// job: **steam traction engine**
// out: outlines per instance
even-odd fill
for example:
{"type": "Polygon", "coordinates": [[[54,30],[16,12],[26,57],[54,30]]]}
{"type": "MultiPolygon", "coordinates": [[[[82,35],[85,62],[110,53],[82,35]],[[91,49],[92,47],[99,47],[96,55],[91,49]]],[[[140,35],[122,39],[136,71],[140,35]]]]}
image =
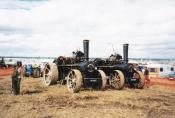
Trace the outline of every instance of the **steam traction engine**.
{"type": "Polygon", "coordinates": [[[79,92],[82,86],[83,87],[85,88],[90,87],[97,88],[102,90],[105,88],[107,80],[105,73],[101,70],[99,70],[95,69],[95,66],[93,62],[91,61],[89,61],[89,40],[85,40],[83,41],[84,53],[80,51],[74,52],[73,53],[73,57],[65,57],[61,56],[56,59],[55,59],[53,63],[48,63],[45,65],[44,74],[44,81],[47,86],[54,84],[55,84],[58,82],[64,83],[66,82],[69,91],[75,93],[75,92],[79,92]]]}
{"type": "Polygon", "coordinates": [[[108,77],[107,82],[110,85],[114,88],[119,90],[123,88],[125,84],[129,85],[131,87],[139,88],[143,88],[144,86],[144,76],[142,72],[138,71],[137,70],[133,65],[128,63],[128,44],[124,44],[123,47],[123,57],[124,59],[122,61],[122,56],[118,54],[111,55],[108,59],[104,59],[96,58],[94,61],[94,63],[97,68],[98,69],[103,70],[107,76],[108,77]]]}

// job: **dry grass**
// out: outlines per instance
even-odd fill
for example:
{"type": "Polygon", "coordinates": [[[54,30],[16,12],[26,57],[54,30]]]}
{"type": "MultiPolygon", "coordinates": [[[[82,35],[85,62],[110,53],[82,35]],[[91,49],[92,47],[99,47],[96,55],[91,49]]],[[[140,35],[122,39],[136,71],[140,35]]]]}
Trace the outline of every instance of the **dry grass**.
{"type": "Polygon", "coordinates": [[[23,117],[28,118],[75,118],[73,117],[82,118],[90,118],[88,117],[95,118],[141,118],[139,117],[146,118],[171,118],[175,117],[175,93],[174,89],[168,89],[161,87],[157,86],[153,86],[149,88],[146,88],[142,90],[125,88],[125,89],[120,91],[109,89],[105,91],[82,90],[81,92],[76,94],[72,94],[68,92],[66,86],[57,85],[49,87],[44,86],[41,79],[37,79],[29,78],[22,80],[21,87],[21,95],[17,96],[10,94],[10,88],[11,82],[9,77],[6,77],[6,79],[0,80],[0,117],[5,118],[19,118],[23,117]]]}

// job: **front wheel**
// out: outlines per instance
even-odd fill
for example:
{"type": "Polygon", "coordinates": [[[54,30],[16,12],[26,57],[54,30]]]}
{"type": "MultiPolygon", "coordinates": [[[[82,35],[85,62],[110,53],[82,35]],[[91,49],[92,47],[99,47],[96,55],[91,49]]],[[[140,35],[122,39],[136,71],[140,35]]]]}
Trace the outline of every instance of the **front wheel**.
{"type": "Polygon", "coordinates": [[[106,86],[107,80],[106,74],[101,70],[98,70],[100,76],[101,82],[101,84],[100,89],[103,90],[104,90],[106,86]]]}
{"type": "Polygon", "coordinates": [[[58,71],[57,65],[54,63],[48,63],[45,65],[44,72],[44,81],[45,85],[49,86],[57,83],[58,75],[59,74],[58,71]]]}
{"type": "Polygon", "coordinates": [[[142,89],[143,88],[145,83],[145,79],[143,73],[139,71],[136,71],[134,74],[134,78],[138,79],[138,84],[137,82],[136,86],[138,89],[142,89]]]}
{"type": "Polygon", "coordinates": [[[67,86],[69,91],[73,93],[76,93],[80,91],[82,84],[83,79],[82,75],[80,71],[76,69],[72,69],[68,74],[66,78],[67,80],[67,86]]]}

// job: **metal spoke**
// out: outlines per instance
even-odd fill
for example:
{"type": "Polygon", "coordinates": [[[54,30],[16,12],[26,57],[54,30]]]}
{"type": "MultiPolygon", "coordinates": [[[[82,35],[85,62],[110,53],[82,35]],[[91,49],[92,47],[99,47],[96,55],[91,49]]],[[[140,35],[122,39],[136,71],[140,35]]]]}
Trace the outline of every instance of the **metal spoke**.
{"type": "Polygon", "coordinates": [[[116,81],[120,81],[120,76],[118,74],[116,77],[116,81]]]}
{"type": "Polygon", "coordinates": [[[51,70],[47,68],[44,70],[48,70],[46,71],[49,72],[51,70]]]}
{"type": "Polygon", "coordinates": [[[73,76],[73,72],[71,71],[69,75],[69,78],[72,78],[73,76]]]}
{"type": "Polygon", "coordinates": [[[49,76],[49,73],[48,73],[46,74],[45,75],[45,76],[49,76]]]}

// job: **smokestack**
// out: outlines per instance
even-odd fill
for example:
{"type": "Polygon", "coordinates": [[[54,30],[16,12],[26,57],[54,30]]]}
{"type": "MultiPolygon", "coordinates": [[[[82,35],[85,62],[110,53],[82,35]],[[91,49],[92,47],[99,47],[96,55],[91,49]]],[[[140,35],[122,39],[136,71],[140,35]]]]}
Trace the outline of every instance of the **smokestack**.
{"type": "Polygon", "coordinates": [[[128,63],[128,50],[129,44],[123,44],[123,55],[124,63],[128,63]]]}
{"type": "Polygon", "coordinates": [[[88,61],[89,59],[89,40],[83,40],[83,46],[84,50],[85,60],[88,61]]]}

